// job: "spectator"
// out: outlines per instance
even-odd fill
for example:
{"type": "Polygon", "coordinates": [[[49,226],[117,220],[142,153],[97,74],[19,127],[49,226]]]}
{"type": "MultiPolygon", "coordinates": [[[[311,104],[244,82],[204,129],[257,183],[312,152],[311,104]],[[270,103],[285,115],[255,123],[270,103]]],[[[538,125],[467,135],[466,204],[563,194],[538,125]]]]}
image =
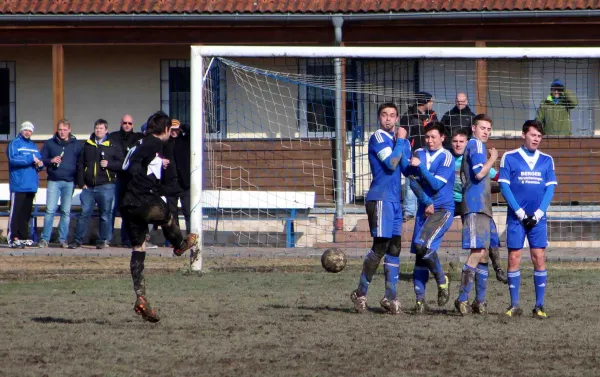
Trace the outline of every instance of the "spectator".
{"type": "Polygon", "coordinates": [[[571,90],[567,89],[561,80],[555,79],[552,83],[550,89],[550,93],[545,100],[541,103],[536,115],[536,120],[544,125],[544,134],[552,136],[571,136],[571,132],[570,111],[578,105],[578,100],[576,96],[571,90]]]}
{"type": "Polygon", "coordinates": [[[11,202],[8,237],[9,246],[13,248],[23,248],[26,246],[33,246],[34,242],[29,237],[29,223],[31,218],[33,201],[38,188],[38,171],[43,168],[42,156],[38,150],[36,144],[30,139],[35,127],[30,121],[26,121],[21,124],[20,133],[15,139],[10,142],[7,149],[7,153],[9,165],[9,183],[11,195],[11,202]]]}
{"type": "Polygon", "coordinates": [[[48,247],[51,237],[55,215],[58,205],[59,198],[60,200],[60,219],[58,229],[60,246],[64,248],[68,247],[67,239],[69,230],[71,202],[73,193],[77,170],[77,162],[82,149],[82,144],[71,133],[71,126],[68,120],[63,119],[58,121],[56,134],[45,142],[42,151],[42,160],[47,169],[48,174],[46,211],[44,219],[44,226],[39,246],[42,248],[48,247]]]}
{"type": "MultiPolygon", "coordinates": [[[[126,113],[122,118],[120,124],[120,129],[111,133],[109,136],[110,143],[121,150],[123,156],[126,156],[129,151],[143,136],[143,134],[139,132],[134,132],[134,122],[132,116],[126,113]]],[[[115,195],[112,219],[111,220],[111,229],[114,234],[114,224],[117,210],[122,200],[126,188],[121,183],[124,179],[124,172],[120,169],[117,173],[117,180],[115,186],[115,195]]],[[[121,216],[121,245],[130,249],[131,245],[126,229],[127,229],[125,221],[121,216]]]]}
{"type": "Polygon", "coordinates": [[[461,92],[456,94],[455,102],[455,106],[443,115],[441,122],[446,126],[445,133],[445,138],[444,147],[452,151],[452,136],[457,129],[466,130],[467,140],[471,137],[472,132],[471,128],[472,124],[472,119],[475,115],[469,107],[467,95],[461,92]]]}
{"type": "Polygon", "coordinates": [[[183,213],[185,220],[186,230],[188,234],[191,230],[190,225],[190,143],[189,126],[180,124],[179,120],[173,120],[171,130],[171,140],[173,140],[173,147],[174,166],[176,170],[176,175],[177,183],[180,189],[180,194],[177,195],[177,200],[181,200],[183,213]]]}
{"type": "MultiPolygon", "coordinates": [[[[432,110],[433,103],[432,94],[425,92],[415,92],[416,103],[413,106],[409,107],[408,111],[403,114],[400,120],[400,126],[406,129],[408,134],[407,138],[411,145],[413,152],[424,145],[425,133],[425,129],[428,124],[438,121],[436,114],[432,110]]],[[[405,180],[402,191],[403,204],[402,202],[404,221],[410,220],[415,217],[417,209],[417,198],[411,189],[408,180],[405,180]]]]}
{"type": "Polygon", "coordinates": [[[77,184],[82,190],[80,198],[81,202],[81,213],[79,214],[73,241],[69,246],[70,249],[75,249],[80,247],[88,229],[88,224],[95,202],[98,206],[100,214],[99,238],[96,243],[96,248],[101,249],[108,246],[111,238],[111,226],[112,212],[115,189],[116,173],[120,171],[124,158],[121,149],[113,145],[108,138],[108,122],[99,118],[94,125],[94,131],[84,145],[78,160],[77,177],[77,184]]]}

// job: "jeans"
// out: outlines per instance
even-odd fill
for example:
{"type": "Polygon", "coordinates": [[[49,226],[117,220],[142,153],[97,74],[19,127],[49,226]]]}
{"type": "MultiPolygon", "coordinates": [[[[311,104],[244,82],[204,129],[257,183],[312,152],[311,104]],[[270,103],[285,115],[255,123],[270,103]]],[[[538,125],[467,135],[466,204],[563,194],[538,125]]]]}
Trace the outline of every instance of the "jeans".
{"type": "Polygon", "coordinates": [[[402,188],[402,202],[403,216],[405,217],[410,216],[414,217],[416,216],[418,201],[416,196],[410,187],[409,180],[405,178],[402,188]]]}
{"type": "Polygon", "coordinates": [[[47,206],[44,218],[44,225],[41,238],[46,241],[50,241],[53,225],[54,216],[58,207],[59,197],[60,199],[60,219],[58,227],[60,241],[67,241],[69,229],[71,204],[74,187],[74,183],[65,181],[50,181],[49,179],[47,189],[47,206]]]}
{"type": "Polygon", "coordinates": [[[96,243],[101,243],[112,240],[112,226],[111,222],[112,218],[113,203],[115,194],[115,184],[105,184],[99,186],[89,187],[81,192],[80,198],[81,202],[81,212],[79,215],[75,231],[74,242],[80,244],[87,233],[89,220],[92,214],[95,204],[98,203],[100,217],[99,226],[99,237],[96,243]]]}

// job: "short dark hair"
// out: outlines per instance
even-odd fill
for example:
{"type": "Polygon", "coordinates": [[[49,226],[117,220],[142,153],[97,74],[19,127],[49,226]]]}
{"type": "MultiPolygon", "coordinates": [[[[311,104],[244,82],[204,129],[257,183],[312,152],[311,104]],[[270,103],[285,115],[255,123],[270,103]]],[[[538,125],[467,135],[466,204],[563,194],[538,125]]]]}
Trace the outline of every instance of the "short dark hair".
{"type": "Polygon", "coordinates": [[[426,133],[432,130],[436,130],[439,132],[440,136],[445,136],[445,130],[446,128],[444,124],[440,122],[433,122],[429,124],[428,124],[425,130],[426,133]]]}
{"type": "Polygon", "coordinates": [[[541,122],[540,122],[536,120],[528,120],[523,124],[522,131],[524,134],[528,132],[530,128],[534,128],[537,131],[544,135],[544,128],[541,122]]]}
{"type": "Polygon", "coordinates": [[[395,103],[391,102],[387,102],[381,104],[378,109],[378,116],[380,115],[383,109],[388,108],[392,108],[396,110],[397,115],[399,115],[399,111],[397,106],[395,103]]]}
{"type": "Polygon", "coordinates": [[[108,122],[105,120],[101,118],[99,119],[97,119],[94,124],[94,128],[98,125],[103,124],[108,130],[108,122]]]}
{"type": "Polygon", "coordinates": [[[491,126],[493,126],[493,122],[491,118],[486,114],[479,114],[475,116],[472,121],[472,125],[476,126],[480,121],[485,121],[489,122],[491,126]]]}
{"type": "Polygon", "coordinates": [[[468,138],[468,132],[466,129],[462,128],[458,128],[454,130],[452,134],[452,138],[456,137],[454,136],[462,135],[468,138]]]}
{"type": "Polygon", "coordinates": [[[146,134],[158,135],[162,134],[171,127],[171,119],[166,113],[162,111],[158,111],[149,117],[147,123],[147,127],[146,134]]]}

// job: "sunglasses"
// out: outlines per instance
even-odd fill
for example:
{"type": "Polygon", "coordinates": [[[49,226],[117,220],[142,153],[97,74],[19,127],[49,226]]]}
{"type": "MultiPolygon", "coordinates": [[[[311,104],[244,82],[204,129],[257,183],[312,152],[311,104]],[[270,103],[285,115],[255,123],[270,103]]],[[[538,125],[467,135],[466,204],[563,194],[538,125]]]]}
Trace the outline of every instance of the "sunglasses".
{"type": "Polygon", "coordinates": [[[131,122],[121,122],[121,124],[126,125],[133,125],[133,123],[131,122]]]}

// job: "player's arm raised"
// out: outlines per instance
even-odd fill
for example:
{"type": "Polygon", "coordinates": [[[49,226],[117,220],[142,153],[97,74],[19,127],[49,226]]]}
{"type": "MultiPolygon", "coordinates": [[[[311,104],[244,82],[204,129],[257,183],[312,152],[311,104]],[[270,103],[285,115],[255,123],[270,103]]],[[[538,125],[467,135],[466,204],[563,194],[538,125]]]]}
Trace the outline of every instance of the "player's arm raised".
{"type": "Polygon", "coordinates": [[[492,168],[498,157],[498,151],[494,148],[490,148],[490,156],[485,163],[481,164],[475,164],[473,168],[474,173],[477,180],[481,180],[488,176],[490,169],[492,168]]]}
{"type": "MultiPolygon", "coordinates": [[[[393,149],[391,147],[387,146],[378,151],[377,154],[378,159],[390,170],[394,171],[398,166],[401,162],[404,150],[405,143],[406,143],[405,139],[398,139],[393,149]]],[[[404,133],[405,136],[405,130],[404,133]]]]}

